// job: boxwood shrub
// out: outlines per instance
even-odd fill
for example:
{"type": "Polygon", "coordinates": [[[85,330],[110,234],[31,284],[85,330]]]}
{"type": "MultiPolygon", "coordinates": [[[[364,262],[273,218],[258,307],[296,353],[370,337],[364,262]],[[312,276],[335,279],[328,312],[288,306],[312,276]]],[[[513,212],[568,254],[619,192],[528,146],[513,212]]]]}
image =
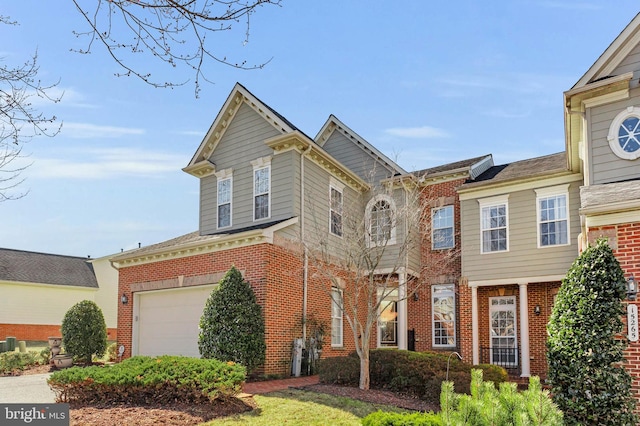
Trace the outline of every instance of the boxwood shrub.
{"type": "Polygon", "coordinates": [[[137,404],[160,403],[169,403],[177,399],[186,402],[199,402],[234,396],[239,392],[246,376],[246,369],[238,364],[210,359],[202,359],[174,356],[163,356],[157,357],[135,356],[115,365],[83,367],[75,367],[54,372],[47,382],[56,395],[56,402],[81,403],[132,403],[137,404]]]}
{"type": "MultiPolygon", "coordinates": [[[[413,395],[430,402],[438,403],[442,382],[446,380],[447,366],[449,354],[433,352],[416,352],[393,349],[375,349],[370,352],[370,382],[371,388],[388,390],[413,395]]],[[[323,359],[320,365],[319,375],[322,383],[340,384],[357,386],[359,377],[359,359],[354,352],[347,356],[323,359]]],[[[493,365],[483,364],[475,366],[462,362],[452,356],[449,365],[449,381],[455,382],[455,392],[468,394],[470,390],[471,376],[471,368],[482,369],[485,380],[498,384],[507,380],[508,376],[503,368],[493,365]]]]}

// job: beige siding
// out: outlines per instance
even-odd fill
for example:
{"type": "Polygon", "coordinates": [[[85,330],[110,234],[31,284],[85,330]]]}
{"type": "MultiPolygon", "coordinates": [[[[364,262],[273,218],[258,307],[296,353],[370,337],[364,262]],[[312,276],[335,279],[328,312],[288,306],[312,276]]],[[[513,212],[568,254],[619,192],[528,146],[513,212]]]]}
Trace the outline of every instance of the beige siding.
{"type": "Polygon", "coordinates": [[[640,159],[632,161],[619,158],[612,151],[607,138],[611,124],[617,114],[629,106],[640,106],[640,88],[630,91],[630,99],[595,107],[588,109],[587,114],[589,142],[590,149],[588,154],[589,156],[591,184],[600,184],[640,178],[640,159]]]}
{"type": "Polygon", "coordinates": [[[0,283],[0,323],[17,324],[35,324],[52,325],[61,324],[65,314],[72,306],[84,300],[95,301],[96,289],[92,289],[58,285],[43,285],[24,283],[0,283]]]}
{"type": "MultiPolygon", "coordinates": [[[[511,193],[508,200],[508,252],[502,252],[481,254],[480,207],[477,199],[461,201],[462,243],[462,255],[463,275],[470,281],[498,280],[560,275],[565,274],[577,256],[577,237],[580,231],[579,212],[579,182],[572,182],[569,190],[570,244],[563,246],[538,248],[537,239],[537,225],[536,193],[534,188],[511,193]]],[[[544,181],[540,181],[538,189],[547,186],[544,181]]]]}
{"type": "Polygon", "coordinates": [[[99,288],[95,295],[95,303],[101,308],[106,324],[108,328],[117,328],[117,310],[120,299],[118,292],[118,270],[112,267],[109,261],[109,257],[105,257],[91,261],[95,273],[99,288]]]}
{"type": "MultiPolygon", "coordinates": [[[[216,166],[216,170],[233,169],[232,220],[232,227],[227,229],[235,229],[253,225],[257,223],[253,221],[253,168],[250,162],[259,158],[272,155],[274,151],[263,143],[266,139],[279,135],[279,131],[272,126],[248,106],[244,104],[239,109],[219,143],[210,159],[216,166]]],[[[277,169],[281,167],[290,167],[290,159],[286,159],[281,156],[277,156],[272,159],[271,170],[271,218],[262,221],[275,220],[291,216],[291,203],[286,207],[278,203],[290,196],[292,191],[290,178],[286,187],[281,186],[288,171],[277,169]]],[[[217,232],[217,185],[215,176],[211,176],[201,180],[200,213],[200,234],[206,234],[217,232]]]]}
{"type": "Polygon", "coordinates": [[[380,164],[352,140],[348,138],[339,131],[334,131],[325,143],[323,147],[330,155],[355,173],[368,183],[376,183],[383,179],[393,176],[392,172],[380,164]]]}

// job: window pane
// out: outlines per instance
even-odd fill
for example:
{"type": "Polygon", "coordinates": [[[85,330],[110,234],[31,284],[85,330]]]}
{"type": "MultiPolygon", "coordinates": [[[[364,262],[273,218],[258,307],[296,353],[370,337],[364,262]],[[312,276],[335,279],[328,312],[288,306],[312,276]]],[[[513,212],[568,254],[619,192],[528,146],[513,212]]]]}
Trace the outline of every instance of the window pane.
{"type": "Polygon", "coordinates": [[[342,305],[343,301],[342,297],[342,293],[338,288],[333,288],[331,294],[332,295],[331,302],[331,314],[332,318],[331,327],[331,342],[332,346],[342,346],[343,342],[343,322],[342,305]]]}
{"type": "Polygon", "coordinates": [[[255,219],[260,219],[268,217],[268,194],[263,195],[255,196],[255,219]]]}
{"type": "Polygon", "coordinates": [[[382,244],[386,242],[391,238],[392,222],[390,204],[386,201],[383,200],[376,203],[372,208],[371,215],[371,225],[370,223],[371,240],[377,244],[382,244]]]}
{"type": "Polygon", "coordinates": [[[566,195],[559,195],[539,199],[539,208],[540,212],[539,221],[540,246],[547,246],[564,244],[568,243],[567,201],[566,195]]]}
{"type": "Polygon", "coordinates": [[[343,200],[343,194],[339,191],[334,188],[330,188],[330,232],[338,236],[342,236],[342,222],[343,200]]]}
{"type": "Polygon", "coordinates": [[[453,285],[447,285],[445,286],[432,286],[432,293],[433,332],[433,342],[434,346],[455,346],[455,298],[453,285]]]}
{"type": "Polygon", "coordinates": [[[218,206],[218,227],[223,227],[230,226],[230,204],[226,204],[218,206]]]}

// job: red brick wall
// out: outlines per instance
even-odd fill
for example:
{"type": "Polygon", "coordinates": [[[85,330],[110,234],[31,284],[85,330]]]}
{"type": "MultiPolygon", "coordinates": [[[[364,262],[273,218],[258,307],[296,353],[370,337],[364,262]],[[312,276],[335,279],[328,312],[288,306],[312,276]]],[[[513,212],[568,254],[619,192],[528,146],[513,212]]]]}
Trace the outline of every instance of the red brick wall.
{"type": "MultiPolygon", "coordinates": [[[[62,325],[24,324],[0,324],[0,340],[4,340],[5,337],[16,337],[17,340],[42,341],[46,341],[51,336],[60,337],[61,333],[60,329],[62,325]]],[[[107,328],[108,340],[116,340],[117,329],[113,328],[107,328]]]]}
{"type": "MultiPolygon", "coordinates": [[[[589,229],[589,241],[592,241],[600,235],[613,236],[609,240],[610,246],[614,248],[614,252],[624,272],[626,278],[633,274],[637,282],[640,282],[640,222],[620,224],[620,225],[596,228],[589,229]]],[[[626,362],[626,367],[630,373],[633,381],[632,386],[637,400],[640,399],[640,342],[630,342],[625,354],[626,362]]],[[[626,317],[624,318],[625,326],[623,334],[627,334],[626,317]]],[[[635,302],[626,302],[640,305],[640,301],[636,300],[635,302]]]]}
{"type": "MultiPolygon", "coordinates": [[[[467,302],[461,298],[459,292],[459,283],[461,275],[460,203],[456,190],[466,179],[458,179],[439,183],[434,183],[422,188],[421,201],[424,210],[422,231],[420,279],[417,283],[417,300],[411,298],[407,301],[408,311],[408,330],[414,329],[416,340],[415,347],[416,351],[436,350],[461,351],[461,328],[471,324],[460,317],[461,312],[470,311],[470,298],[467,302]],[[457,344],[456,348],[446,349],[434,348],[432,344],[432,325],[431,286],[439,284],[456,284],[456,326],[457,344]],[[448,250],[432,250],[431,225],[431,210],[435,207],[443,207],[448,205],[454,205],[454,222],[455,248],[448,250]]],[[[412,282],[408,288],[412,290],[412,282]]]]}

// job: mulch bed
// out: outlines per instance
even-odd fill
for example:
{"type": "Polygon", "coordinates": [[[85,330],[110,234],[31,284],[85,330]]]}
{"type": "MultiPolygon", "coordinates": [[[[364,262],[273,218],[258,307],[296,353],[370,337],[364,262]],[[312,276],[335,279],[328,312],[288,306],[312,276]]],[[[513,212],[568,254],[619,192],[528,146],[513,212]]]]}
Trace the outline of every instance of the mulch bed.
{"type": "MultiPolygon", "coordinates": [[[[99,405],[83,406],[71,405],[70,414],[70,425],[106,426],[121,425],[161,425],[192,426],[217,418],[224,417],[256,409],[257,405],[251,396],[218,401],[211,404],[188,404],[176,402],[170,406],[162,405],[99,405]]],[[[376,404],[389,405],[416,411],[438,411],[439,407],[416,398],[387,391],[373,389],[364,391],[356,387],[320,384],[297,388],[302,390],[346,397],[376,404]]],[[[11,374],[19,375],[43,374],[56,371],[55,367],[48,365],[41,365],[11,374]]]]}

